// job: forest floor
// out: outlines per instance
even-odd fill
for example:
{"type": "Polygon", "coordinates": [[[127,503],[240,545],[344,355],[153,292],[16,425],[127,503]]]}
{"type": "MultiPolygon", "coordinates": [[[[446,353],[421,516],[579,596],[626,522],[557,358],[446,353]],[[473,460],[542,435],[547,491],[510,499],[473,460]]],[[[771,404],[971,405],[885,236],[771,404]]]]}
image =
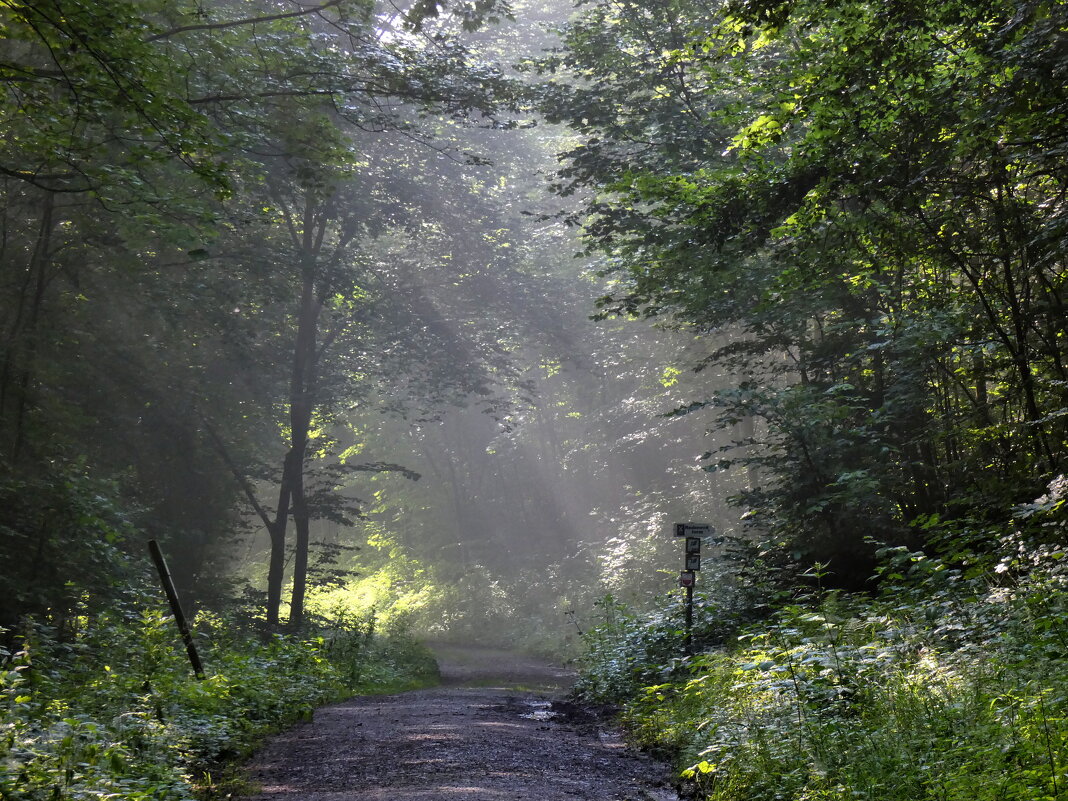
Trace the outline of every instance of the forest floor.
{"type": "Polygon", "coordinates": [[[434,649],[442,670],[442,686],[389,696],[363,697],[317,710],[313,719],[271,739],[252,759],[247,773],[258,794],[246,797],[251,801],[486,801],[501,799],[528,799],[532,801],[676,801],[668,768],[626,747],[619,734],[593,715],[562,700],[573,675],[558,667],[514,653],[478,648],[439,647],[434,649]]]}

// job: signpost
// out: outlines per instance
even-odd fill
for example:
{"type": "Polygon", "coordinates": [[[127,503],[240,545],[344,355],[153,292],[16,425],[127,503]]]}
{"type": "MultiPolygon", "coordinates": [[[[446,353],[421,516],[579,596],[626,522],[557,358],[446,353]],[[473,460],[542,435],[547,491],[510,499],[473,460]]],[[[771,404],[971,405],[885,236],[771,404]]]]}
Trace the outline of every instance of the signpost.
{"type": "Polygon", "coordinates": [[[701,542],[703,537],[711,537],[714,533],[714,529],[710,524],[692,523],[674,523],[674,536],[685,538],[683,555],[684,569],[680,574],[679,585],[685,589],[685,618],[684,651],[686,656],[692,655],[693,592],[696,579],[696,572],[701,569],[701,542]]]}

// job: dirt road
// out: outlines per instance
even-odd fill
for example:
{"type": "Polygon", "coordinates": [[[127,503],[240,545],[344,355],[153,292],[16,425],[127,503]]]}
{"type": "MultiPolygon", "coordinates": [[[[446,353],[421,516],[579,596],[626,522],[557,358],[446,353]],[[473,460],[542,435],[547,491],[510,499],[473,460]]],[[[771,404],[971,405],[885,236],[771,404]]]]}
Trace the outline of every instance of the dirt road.
{"type": "Polygon", "coordinates": [[[254,758],[249,773],[259,792],[250,801],[486,801],[502,799],[529,799],[533,801],[675,801],[676,795],[668,789],[666,768],[627,749],[618,736],[589,721],[577,721],[554,712],[550,702],[561,694],[572,678],[566,671],[512,654],[487,650],[439,649],[443,687],[383,697],[361,698],[318,710],[310,723],[299,725],[269,742],[254,758]]]}

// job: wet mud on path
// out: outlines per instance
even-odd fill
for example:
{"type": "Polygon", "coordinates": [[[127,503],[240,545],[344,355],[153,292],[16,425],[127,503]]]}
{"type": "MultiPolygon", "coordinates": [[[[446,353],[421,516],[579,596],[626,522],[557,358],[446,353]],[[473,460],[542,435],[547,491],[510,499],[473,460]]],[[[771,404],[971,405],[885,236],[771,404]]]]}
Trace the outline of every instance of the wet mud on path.
{"type": "Polygon", "coordinates": [[[435,648],[442,670],[443,686],[396,695],[359,698],[317,710],[313,719],[271,739],[252,759],[248,775],[259,792],[248,801],[489,801],[499,799],[530,799],[534,801],[675,801],[667,768],[625,747],[619,736],[590,720],[577,720],[554,712],[551,700],[560,698],[574,677],[565,670],[520,655],[483,649],[435,648]]]}

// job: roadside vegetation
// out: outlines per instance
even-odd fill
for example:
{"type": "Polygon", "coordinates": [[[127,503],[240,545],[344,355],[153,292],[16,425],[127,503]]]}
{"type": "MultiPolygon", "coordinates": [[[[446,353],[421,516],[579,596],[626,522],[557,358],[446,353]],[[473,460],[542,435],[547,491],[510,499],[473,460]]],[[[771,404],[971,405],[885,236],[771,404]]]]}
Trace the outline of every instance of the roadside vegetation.
{"type": "Polygon", "coordinates": [[[591,701],[621,705],[634,739],[675,758],[695,795],[718,800],[1066,801],[1066,517],[1068,458],[1068,4],[1062,0],[714,0],[400,0],[242,0],[1,0],[0,18],[0,800],[185,798],[266,732],[341,696],[428,680],[434,668],[404,631],[517,645],[583,637],[589,650],[580,690],[591,701]],[[644,603],[668,588],[672,521],[703,520],[725,536],[705,553],[692,655],[684,656],[677,597],[644,603]],[[142,552],[149,537],[167,552],[178,591],[190,603],[209,676],[190,678],[142,552]]]}
{"type": "Polygon", "coordinates": [[[18,630],[0,631],[0,694],[0,800],[19,801],[74,799],[154,799],[158,801],[224,797],[240,779],[232,770],[233,761],[247,754],[267,734],[311,714],[317,706],[356,695],[408,689],[436,682],[437,666],[430,654],[410,636],[399,619],[377,631],[374,612],[358,616],[337,612],[331,620],[315,619],[301,634],[265,633],[256,617],[237,607],[222,613],[203,611],[194,618],[195,640],[208,674],[202,681],[195,678],[162,595],[147,584],[147,576],[139,588],[109,599],[107,607],[87,615],[94,598],[85,591],[83,610],[63,620],[29,619],[18,630]]]}
{"type": "Polygon", "coordinates": [[[675,761],[689,797],[720,801],[833,800],[910,801],[1054,801],[1068,796],[1068,568],[1065,549],[1013,526],[991,553],[979,555],[954,538],[940,557],[898,548],[883,550],[879,590],[871,594],[819,590],[782,592],[773,604],[751,611],[764,619],[726,631],[733,617],[716,592],[701,598],[695,632],[698,654],[685,658],[677,600],[665,598],[656,614],[635,615],[608,599],[603,623],[587,635],[589,650],[579,692],[589,701],[619,705],[632,740],[675,761]]]}
{"type": "Polygon", "coordinates": [[[545,77],[544,112],[581,135],[558,172],[563,191],[586,195],[585,241],[612,282],[599,302],[602,317],[645,317],[706,340],[702,352],[676,362],[679,373],[710,376],[687,390],[667,419],[698,419],[708,438],[694,437],[694,459],[707,474],[742,479],[742,490],[719,490],[742,514],[738,526],[708,518],[727,538],[721,551],[706,552],[693,656],[684,658],[678,597],[664,598],[651,610],[602,599],[602,623],[585,637],[589,648],[581,690],[590,701],[620,705],[634,740],[675,758],[695,797],[725,801],[868,799],[872,801],[1054,800],[1068,797],[1065,478],[1068,435],[1068,174],[1065,170],[1067,5],[1043,0],[948,0],[942,3],[782,0],[595,2],[584,3],[562,31],[563,46],[531,67],[545,77]]]}

